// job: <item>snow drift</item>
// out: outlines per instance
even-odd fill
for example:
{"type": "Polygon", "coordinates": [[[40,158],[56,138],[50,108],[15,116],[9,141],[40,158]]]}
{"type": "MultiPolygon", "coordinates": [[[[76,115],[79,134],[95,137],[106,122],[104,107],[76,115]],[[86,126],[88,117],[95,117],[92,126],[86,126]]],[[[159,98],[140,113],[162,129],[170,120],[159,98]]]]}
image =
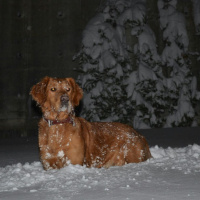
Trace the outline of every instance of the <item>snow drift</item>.
{"type": "Polygon", "coordinates": [[[45,200],[76,199],[114,200],[133,199],[141,200],[146,199],[179,199],[181,200],[186,199],[195,200],[199,199],[200,163],[200,146],[195,144],[182,148],[166,148],[166,149],[156,146],[150,149],[154,158],[142,163],[125,165],[121,167],[113,167],[106,169],[87,168],[83,166],[76,166],[70,165],[60,170],[56,170],[44,171],[40,162],[27,163],[23,165],[19,163],[0,168],[0,199],[31,199],[37,200],[41,199],[45,200]]]}

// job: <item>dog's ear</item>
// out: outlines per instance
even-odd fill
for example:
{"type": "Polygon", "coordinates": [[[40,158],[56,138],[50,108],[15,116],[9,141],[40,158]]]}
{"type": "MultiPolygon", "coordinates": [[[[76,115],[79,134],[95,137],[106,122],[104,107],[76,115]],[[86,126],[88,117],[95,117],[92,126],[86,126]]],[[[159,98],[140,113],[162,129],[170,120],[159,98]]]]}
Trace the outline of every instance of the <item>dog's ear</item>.
{"type": "Polygon", "coordinates": [[[73,78],[67,78],[68,83],[72,86],[73,89],[72,94],[72,104],[73,102],[74,106],[78,106],[80,102],[81,98],[82,100],[83,95],[83,91],[78,85],[73,78]]]}
{"type": "Polygon", "coordinates": [[[33,98],[39,105],[41,105],[45,102],[46,96],[46,89],[50,78],[46,76],[46,77],[43,78],[40,82],[33,86],[30,92],[30,96],[31,94],[33,98]]]}

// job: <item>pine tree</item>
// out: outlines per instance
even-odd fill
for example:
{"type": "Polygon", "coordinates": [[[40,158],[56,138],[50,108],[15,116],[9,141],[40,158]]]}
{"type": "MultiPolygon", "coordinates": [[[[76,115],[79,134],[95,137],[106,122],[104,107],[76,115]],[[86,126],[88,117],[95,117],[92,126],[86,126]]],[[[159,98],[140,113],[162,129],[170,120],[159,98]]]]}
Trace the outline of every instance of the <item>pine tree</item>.
{"type": "Polygon", "coordinates": [[[129,25],[132,28],[131,33],[133,36],[137,37],[137,42],[134,46],[134,53],[137,59],[136,64],[138,67],[136,71],[132,72],[128,81],[128,85],[127,89],[129,97],[131,97],[132,103],[134,105],[135,117],[134,115],[133,126],[136,128],[162,127],[164,122],[163,114],[167,106],[165,94],[165,89],[163,83],[163,78],[160,57],[157,52],[155,35],[152,30],[147,23],[146,8],[145,1],[139,1],[130,7],[130,10],[133,14],[129,16],[136,16],[129,19],[129,25]]]}
{"type": "Polygon", "coordinates": [[[80,74],[77,81],[81,84],[84,91],[83,107],[82,116],[91,121],[119,121],[123,122],[127,121],[129,103],[127,103],[127,96],[125,88],[124,81],[130,72],[131,68],[127,49],[126,48],[126,44],[124,27],[118,24],[117,19],[120,14],[126,9],[126,2],[120,1],[117,4],[110,1],[102,12],[93,18],[88,24],[83,33],[82,48],[81,50],[75,59],[79,58],[80,64],[80,74]]]}
{"type": "Polygon", "coordinates": [[[188,126],[195,125],[195,113],[194,108],[195,102],[200,96],[196,89],[196,78],[191,74],[190,67],[190,61],[188,58],[188,38],[183,15],[176,10],[176,0],[158,0],[158,6],[160,17],[160,23],[163,33],[163,38],[165,45],[161,57],[157,52],[156,39],[154,34],[148,23],[145,0],[107,0],[106,4],[103,10],[90,20],[83,33],[82,46],[80,52],[76,55],[75,59],[79,59],[80,64],[78,81],[84,90],[84,94],[82,116],[91,121],[119,121],[132,124],[136,128],[164,127],[179,126],[188,126]],[[131,37],[137,38],[137,42],[131,47],[127,38],[127,33],[131,30],[131,37]],[[136,63],[131,62],[130,55],[136,57],[136,63]]]}
{"type": "Polygon", "coordinates": [[[198,93],[196,90],[196,77],[192,76],[191,72],[189,68],[190,63],[188,57],[188,46],[189,42],[185,25],[185,20],[183,14],[176,10],[176,5],[177,1],[158,0],[158,7],[160,15],[160,24],[162,28],[163,32],[163,39],[165,42],[165,47],[162,54],[162,61],[164,70],[168,72],[167,75],[165,84],[166,88],[166,92],[168,97],[168,102],[169,108],[167,114],[165,127],[177,126],[188,126],[195,125],[195,117],[194,104],[198,97],[198,93]]]}

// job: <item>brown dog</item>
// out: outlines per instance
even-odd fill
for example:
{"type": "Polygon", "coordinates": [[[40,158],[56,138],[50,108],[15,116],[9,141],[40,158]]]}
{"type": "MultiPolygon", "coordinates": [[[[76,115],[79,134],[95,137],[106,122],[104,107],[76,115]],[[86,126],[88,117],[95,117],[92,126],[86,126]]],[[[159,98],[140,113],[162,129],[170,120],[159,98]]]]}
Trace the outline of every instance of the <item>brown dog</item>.
{"type": "Polygon", "coordinates": [[[82,118],[75,117],[74,112],[74,107],[78,106],[83,94],[81,89],[72,78],[55,78],[45,77],[38,83],[34,85],[30,93],[35,101],[40,105],[43,113],[43,117],[39,123],[39,144],[41,159],[44,169],[56,169],[64,167],[71,163],[72,164],[86,165],[88,167],[96,167],[98,168],[103,167],[107,168],[111,166],[120,166],[129,163],[136,163],[144,161],[150,158],[151,156],[148,145],[144,137],[139,134],[132,128],[130,126],[114,122],[110,123],[102,122],[93,122],[91,123],[82,118]]]}

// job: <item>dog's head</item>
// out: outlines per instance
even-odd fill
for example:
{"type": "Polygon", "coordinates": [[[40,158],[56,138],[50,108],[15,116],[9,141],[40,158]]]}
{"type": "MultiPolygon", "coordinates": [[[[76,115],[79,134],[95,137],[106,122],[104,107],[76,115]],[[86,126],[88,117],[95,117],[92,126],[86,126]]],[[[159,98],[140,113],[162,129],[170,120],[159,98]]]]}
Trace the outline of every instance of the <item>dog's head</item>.
{"type": "Polygon", "coordinates": [[[57,113],[61,112],[65,112],[69,113],[72,112],[73,108],[76,106],[78,106],[81,99],[83,95],[82,89],[78,86],[73,78],[56,78],[44,77],[40,82],[33,86],[30,92],[30,93],[35,101],[41,106],[43,112],[51,111],[52,112],[57,112],[57,113]]]}

